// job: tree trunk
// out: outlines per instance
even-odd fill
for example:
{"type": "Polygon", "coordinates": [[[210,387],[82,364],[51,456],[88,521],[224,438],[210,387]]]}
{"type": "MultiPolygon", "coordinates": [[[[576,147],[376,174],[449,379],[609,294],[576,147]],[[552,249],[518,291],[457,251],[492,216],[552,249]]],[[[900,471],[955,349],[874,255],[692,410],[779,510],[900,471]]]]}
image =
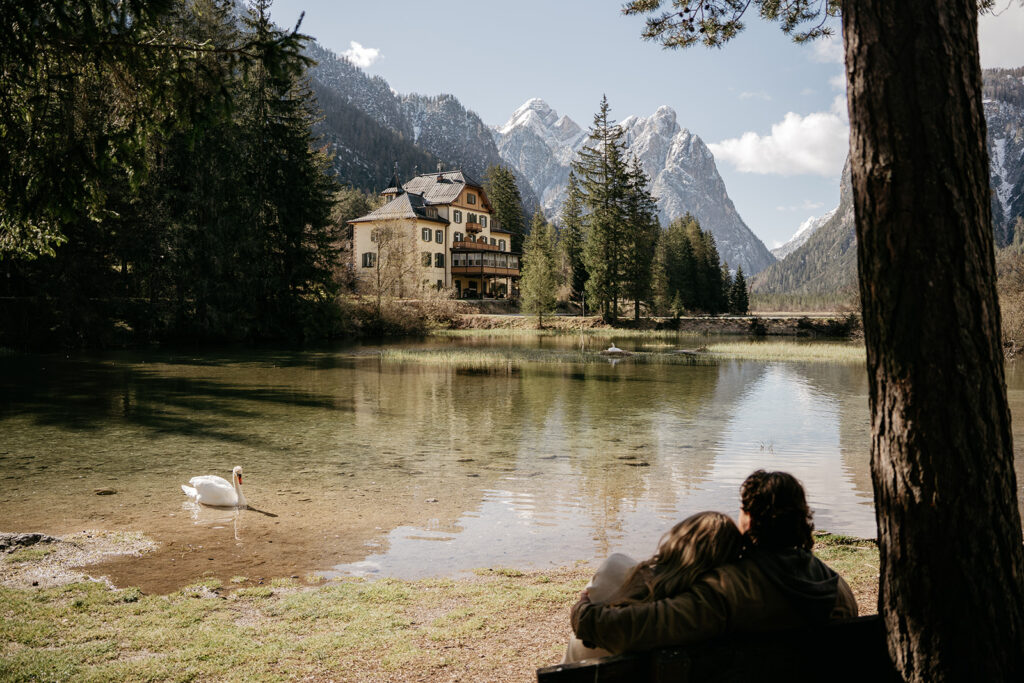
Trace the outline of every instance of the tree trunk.
{"type": "Polygon", "coordinates": [[[880,611],[886,623],[890,654],[906,681],[1024,680],[1024,557],[1000,339],[1000,315],[996,298],[988,168],[977,37],[976,0],[904,0],[842,0],[851,129],[851,150],[861,295],[869,377],[872,430],[871,463],[881,555],[880,611]]]}

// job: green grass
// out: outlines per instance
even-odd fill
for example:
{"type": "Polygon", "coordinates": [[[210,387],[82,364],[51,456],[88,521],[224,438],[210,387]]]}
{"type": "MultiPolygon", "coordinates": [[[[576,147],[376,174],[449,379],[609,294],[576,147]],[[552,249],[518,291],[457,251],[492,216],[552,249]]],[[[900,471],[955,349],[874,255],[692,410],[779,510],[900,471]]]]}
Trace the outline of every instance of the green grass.
{"type": "MultiPolygon", "coordinates": [[[[455,347],[448,349],[386,349],[380,352],[381,359],[385,362],[451,366],[463,368],[488,369],[517,366],[527,363],[570,364],[608,363],[611,358],[594,351],[581,351],[561,349],[539,349],[517,348],[512,349],[455,347]]],[[[615,360],[619,362],[654,364],[708,365],[718,362],[709,356],[675,354],[666,352],[638,352],[615,360]]]]}
{"type": "MultiPolygon", "coordinates": [[[[688,365],[710,365],[729,359],[780,362],[786,361],[805,362],[860,363],[865,359],[862,343],[853,342],[742,341],[710,343],[700,347],[698,341],[700,352],[695,355],[674,353],[671,345],[663,345],[664,351],[640,351],[616,360],[621,363],[688,365]]],[[[494,369],[513,367],[532,363],[567,364],[609,363],[610,358],[597,352],[566,349],[506,348],[480,348],[455,346],[450,348],[404,349],[385,349],[380,352],[381,360],[391,363],[411,363],[475,369],[494,369]]]]}
{"type": "Polygon", "coordinates": [[[716,342],[708,344],[707,349],[711,356],[732,359],[775,361],[801,361],[851,363],[865,362],[865,350],[862,342],[829,342],[815,341],[811,342],[773,341],[752,341],[716,342]]]}
{"type": "Polygon", "coordinates": [[[45,547],[33,547],[17,550],[11,553],[4,558],[6,562],[15,563],[34,562],[42,559],[53,552],[53,548],[44,546],[45,547]]]}
{"type": "Polygon", "coordinates": [[[490,328],[451,330],[441,329],[431,331],[430,336],[461,338],[485,338],[489,337],[502,338],[571,337],[583,337],[627,339],[671,339],[706,340],[708,335],[690,332],[682,332],[674,330],[635,329],[605,327],[576,329],[550,327],[545,329],[525,328],[490,328]]]}
{"type": "MultiPolygon", "coordinates": [[[[443,679],[482,680],[528,680],[537,666],[558,662],[568,631],[568,611],[593,571],[579,563],[575,567],[534,572],[502,567],[476,571],[474,576],[413,581],[345,579],[313,587],[297,587],[292,579],[274,580],[271,586],[248,586],[217,595],[221,583],[208,578],[170,595],[144,595],[136,589],[112,590],[101,583],[88,582],[47,589],[0,589],[0,681],[81,681],[283,681],[299,679],[331,679],[341,681],[443,679]]],[[[878,552],[874,541],[819,534],[814,551],[849,581],[865,614],[873,612],[877,594],[878,552]]]]}

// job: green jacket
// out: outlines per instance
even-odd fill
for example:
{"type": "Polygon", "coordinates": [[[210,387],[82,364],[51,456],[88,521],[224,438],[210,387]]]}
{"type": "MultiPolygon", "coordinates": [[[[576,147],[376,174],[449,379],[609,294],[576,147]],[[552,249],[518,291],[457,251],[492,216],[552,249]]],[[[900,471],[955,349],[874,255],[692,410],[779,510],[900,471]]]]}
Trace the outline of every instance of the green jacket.
{"type": "Polygon", "coordinates": [[[857,606],[851,590],[844,580],[808,551],[794,549],[775,553],[760,553],[705,573],[688,591],[652,602],[613,607],[582,599],[572,608],[572,626],[578,638],[614,653],[637,651],[688,644],[732,633],[773,631],[822,623],[828,620],[856,617],[857,606]]]}

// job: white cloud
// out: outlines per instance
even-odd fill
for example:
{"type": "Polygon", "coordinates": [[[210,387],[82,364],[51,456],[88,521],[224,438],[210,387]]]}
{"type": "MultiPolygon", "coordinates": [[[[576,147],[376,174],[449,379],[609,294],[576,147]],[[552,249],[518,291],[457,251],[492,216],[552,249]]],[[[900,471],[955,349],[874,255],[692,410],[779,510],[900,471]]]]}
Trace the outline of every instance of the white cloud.
{"type": "Polygon", "coordinates": [[[379,59],[381,51],[377,48],[368,48],[355,41],[350,41],[350,48],[341,54],[359,68],[366,69],[379,59]]]}
{"type": "Polygon", "coordinates": [[[845,62],[843,44],[841,35],[834,34],[817,39],[812,42],[812,59],[817,62],[842,64],[845,62]]]}
{"type": "Polygon", "coordinates": [[[763,136],[753,131],[744,132],[741,136],[708,145],[717,160],[723,160],[735,166],[740,172],[764,174],[792,175],[809,174],[831,177],[840,175],[848,150],[849,130],[845,96],[835,96],[830,111],[809,113],[805,116],[792,112],[787,113],[781,122],[772,125],[771,134],[763,136]]]}
{"type": "Polygon", "coordinates": [[[1018,0],[1000,0],[996,5],[995,14],[984,14],[979,16],[979,44],[981,65],[985,68],[998,67],[1006,68],[1024,66],[1024,43],[1020,40],[1024,32],[1024,8],[1018,0]]]}
{"type": "Polygon", "coordinates": [[[799,211],[803,212],[808,211],[815,211],[824,207],[824,203],[820,201],[816,202],[806,199],[798,205],[792,205],[786,206],[780,205],[776,207],[776,210],[782,212],[792,212],[799,211]]]}

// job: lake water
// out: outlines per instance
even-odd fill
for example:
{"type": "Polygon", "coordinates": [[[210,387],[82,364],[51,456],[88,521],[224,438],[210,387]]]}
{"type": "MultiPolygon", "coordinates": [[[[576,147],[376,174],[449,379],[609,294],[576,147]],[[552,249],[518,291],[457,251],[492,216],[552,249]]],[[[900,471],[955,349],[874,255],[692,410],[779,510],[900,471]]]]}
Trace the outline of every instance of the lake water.
{"type": "MultiPolygon", "coordinates": [[[[60,534],[96,528],[144,531],[160,543],[160,550],[143,558],[113,559],[91,571],[148,591],[171,590],[200,575],[260,577],[357,574],[406,577],[449,575],[480,567],[542,568],[595,560],[617,550],[641,557],[652,553],[661,534],[680,518],[707,508],[737,514],[739,482],[755,468],[786,469],[804,481],[819,529],[870,537],[875,534],[870,481],[867,382],[864,364],[732,361],[696,366],[631,363],[502,365],[488,372],[438,365],[389,363],[380,358],[378,346],[309,351],[132,352],[98,356],[10,355],[0,360],[0,529],[60,534]],[[228,475],[233,465],[242,465],[250,509],[238,512],[196,507],[183,496],[179,486],[198,473],[228,475]],[[116,495],[96,495],[94,490],[110,487],[116,495]]],[[[403,346],[605,346],[607,338],[502,338],[432,339],[403,346]]],[[[1008,369],[1011,409],[1024,415],[1024,374],[1008,369]]],[[[662,347],[693,346],[691,342],[660,339],[649,343],[662,347]]]]}

